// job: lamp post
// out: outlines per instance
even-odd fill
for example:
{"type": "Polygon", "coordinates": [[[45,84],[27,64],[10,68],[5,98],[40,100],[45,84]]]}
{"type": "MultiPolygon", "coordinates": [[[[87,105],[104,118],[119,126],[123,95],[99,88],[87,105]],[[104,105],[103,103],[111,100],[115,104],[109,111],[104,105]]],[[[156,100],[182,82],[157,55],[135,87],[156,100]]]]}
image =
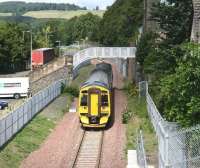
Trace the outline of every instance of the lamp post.
{"type": "Polygon", "coordinates": [[[57,40],[56,43],[58,43],[59,53],[59,58],[60,56],[60,45],[61,41],[57,40]]]}
{"type": "Polygon", "coordinates": [[[47,48],[50,47],[49,44],[50,36],[55,36],[51,33],[53,32],[46,32],[45,34],[46,42],[46,46],[47,48]]]}
{"type": "Polygon", "coordinates": [[[30,33],[30,66],[31,72],[33,70],[32,65],[32,42],[33,44],[32,39],[32,30],[27,30],[29,31],[23,31],[23,39],[24,37],[24,33],[30,33]]]}

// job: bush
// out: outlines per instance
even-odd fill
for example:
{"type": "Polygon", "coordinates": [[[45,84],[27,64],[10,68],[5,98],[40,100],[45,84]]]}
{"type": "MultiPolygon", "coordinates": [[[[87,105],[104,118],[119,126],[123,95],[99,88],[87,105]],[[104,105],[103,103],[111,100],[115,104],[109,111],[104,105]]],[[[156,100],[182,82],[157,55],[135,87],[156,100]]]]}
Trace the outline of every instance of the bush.
{"type": "Polygon", "coordinates": [[[128,82],[124,85],[123,89],[128,96],[133,97],[138,95],[138,90],[137,86],[133,83],[132,82],[128,82]]]}
{"type": "Polygon", "coordinates": [[[133,114],[131,110],[126,109],[126,111],[124,112],[122,116],[122,120],[123,124],[127,124],[130,119],[132,115],[133,114]]]}
{"type": "Polygon", "coordinates": [[[67,86],[66,88],[65,86],[64,93],[68,93],[73,96],[76,97],[80,96],[79,95],[79,89],[76,87],[71,86],[67,86]]]}

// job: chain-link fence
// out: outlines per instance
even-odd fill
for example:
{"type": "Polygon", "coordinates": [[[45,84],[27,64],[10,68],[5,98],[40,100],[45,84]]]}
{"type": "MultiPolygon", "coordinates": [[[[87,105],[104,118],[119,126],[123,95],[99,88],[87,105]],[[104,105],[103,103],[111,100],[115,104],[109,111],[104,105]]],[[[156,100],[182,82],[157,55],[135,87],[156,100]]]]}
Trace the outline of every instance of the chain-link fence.
{"type": "MultiPolygon", "coordinates": [[[[159,168],[199,168],[200,166],[200,126],[193,127],[186,129],[180,129],[178,125],[175,123],[165,121],[163,117],[160,114],[156,106],[149,93],[148,92],[148,88],[146,88],[146,97],[148,113],[155,130],[158,140],[158,152],[159,168]]],[[[140,84],[144,85],[144,82],[140,84]]],[[[148,86],[147,83],[146,86],[148,86]]]]}
{"type": "Polygon", "coordinates": [[[0,120],[0,147],[2,146],[14,135],[38,113],[41,110],[46,106],[54,99],[59,95],[61,94],[62,85],[67,81],[63,80],[59,80],[48,87],[42,90],[26,101],[16,109],[0,120]]]}
{"type": "Polygon", "coordinates": [[[149,167],[147,166],[147,162],[144,146],[144,142],[143,137],[142,130],[140,130],[137,135],[137,149],[136,147],[137,153],[137,161],[140,168],[145,168],[149,167]]]}

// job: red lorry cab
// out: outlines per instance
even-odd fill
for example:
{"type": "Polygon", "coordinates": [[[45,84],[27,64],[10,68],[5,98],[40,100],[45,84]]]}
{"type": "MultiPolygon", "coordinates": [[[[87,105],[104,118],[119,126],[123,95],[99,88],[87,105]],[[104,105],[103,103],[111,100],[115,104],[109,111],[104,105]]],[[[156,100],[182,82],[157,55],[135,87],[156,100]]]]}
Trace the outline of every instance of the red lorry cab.
{"type": "Polygon", "coordinates": [[[55,55],[54,53],[54,49],[50,48],[42,48],[34,50],[32,52],[32,66],[35,67],[41,66],[45,64],[54,59],[55,55]]]}

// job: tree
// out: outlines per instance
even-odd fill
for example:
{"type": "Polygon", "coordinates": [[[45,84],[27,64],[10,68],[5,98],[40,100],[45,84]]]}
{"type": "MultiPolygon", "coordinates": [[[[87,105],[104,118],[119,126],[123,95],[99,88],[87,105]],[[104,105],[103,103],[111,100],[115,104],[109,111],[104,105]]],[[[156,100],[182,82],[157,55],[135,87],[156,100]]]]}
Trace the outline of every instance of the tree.
{"type": "Polygon", "coordinates": [[[132,39],[132,37],[135,37],[138,32],[138,28],[140,27],[142,23],[143,13],[143,2],[140,0],[117,0],[105,13],[102,20],[100,24],[100,28],[99,39],[102,44],[110,46],[126,46],[130,43],[135,42],[135,39],[132,39]]]}
{"type": "Polygon", "coordinates": [[[12,23],[6,23],[0,25],[0,46],[1,44],[0,51],[0,65],[1,73],[7,72],[16,71],[24,69],[25,62],[27,59],[27,54],[26,45],[23,45],[22,30],[23,30],[19,25],[12,23]]]}
{"type": "Polygon", "coordinates": [[[153,9],[152,16],[152,17],[155,21],[159,23],[160,28],[162,32],[162,38],[164,35],[165,42],[166,42],[172,45],[176,44],[180,44],[186,40],[186,39],[190,39],[192,25],[193,15],[193,9],[192,0],[165,0],[167,1],[162,1],[155,5],[153,9]]]}
{"type": "Polygon", "coordinates": [[[137,54],[136,60],[137,58],[137,63],[138,61],[143,68],[144,62],[147,57],[152,51],[156,46],[156,40],[158,37],[158,35],[157,34],[152,32],[147,32],[149,33],[142,34],[141,38],[138,44],[137,51],[136,56],[137,54]]]}
{"type": "Polygon", "coordinates": [[[188,44],[183,46],[185,53],[184,60],[179,63],[175,71],[175,73],[167,76],[162,79],[160,85],[160,91],[158,104],[160,110],[166,118],[170,121],[174,121],[179,123],[183,126],[188,126],[198,124],[200,123],[199,116],[200,118],[200,110],[199,112],[200,106],[200,63],[199,50],[197,44],[196,46],[192,44],[188,44]]]}

